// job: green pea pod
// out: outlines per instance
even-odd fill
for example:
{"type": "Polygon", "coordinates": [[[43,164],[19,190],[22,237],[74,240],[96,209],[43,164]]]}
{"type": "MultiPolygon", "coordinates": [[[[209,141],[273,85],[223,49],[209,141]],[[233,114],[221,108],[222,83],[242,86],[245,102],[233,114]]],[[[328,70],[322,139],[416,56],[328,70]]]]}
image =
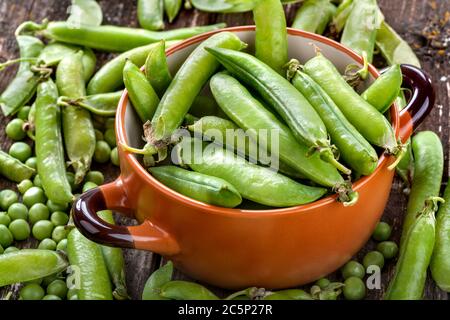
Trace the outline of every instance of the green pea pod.
{"type": "Polygon", "coordinates": [[[201,11],[209,12],[224,13],[231,13],[244,12],[251,11],[255,6],[258,0],[191,0],[192,5],[197,9],[201,11]]]}
{"type": "Polygon", "coordinates": [[[61,130],[61,113],[60,108],[57,103],[58,95],[58,89],[53,81],[50,79],[39,84],[37,91],[36,106],[36,121],[35,125],[36,145],[35,145],[37,160],[37,166],[41,182],[44,190],[48,198],[53,202],[59,204],[66,204],[72,201],[74,197],[71,192],[71,187],[66,177],[66,169],[64,155],[63,140],[61,130]]]}
{"type": "Polygon", "coordinates": [[[320,198],[326,193],[326,189],[315,187],[305,186],[269,169],[255,165],[236,155],[232,152],[214,144],[205,145],[202,149],[197,147],[202,145],[200,140],[185,138],[181,143],[177,145],[179,149],[182,163],[186,164],[195,171],[220,178],[232,184],[242,196],[242,197],[261,204],[274,207],[288,207],[312,202],[320,198]]]}
{"type": "Polygon", "coordinates": [[[368,102],[378,110],[379,112],[384,114],[389,108],[399,95],[403,78],[401,70],[399,65],[397,64],[392,66],[379,77],[375,81],[371,86],[362,93],[362,98],[368,102]]]}
{"type": "MultiPolygon", "coordinates": [[[[95,139],[95,132],[90,114],[86,109],[71,105],[65,105],[62,110],[62,124],[64,140],[67,154],[75,171],[75,183],[78,184],[83,180],[84,176],[89,169],[95,149],[96,140],[95,139]]],[[[66,57],[59,63],[56,74],[56,81],[60,95],[72,98],[84,97],[86,95],[83,68],[80,69],[83,52],[79,52],[66,57]]]]}
{"type": "Polygon", "coordinates": [[[404,40],[397,34],[393,28],[383,21],[380,27],[377,32],[376,40],[376,44],[383,56],[390,65],[397,64],[410,64],[420,68],[421,65],[419,60],[412,49],[405,40],[404,40]]]}
{"type": "MultiPolygon", "coordinates": [[[[97,72],[88,83],[87,92],[90,95],[112,92],[118,90],[123,84],[123,74],[122,74],[126,61],[128,60],[134,63],[136,66],[143,66],[149,53],[157,44],[152,43],[152,44],[139,47],[123,53],[119,55],[115,58],[108,62],[101,68],[97,72]]],[[[168,41],[165,46],[169,47],[178,42],[174,41],[168,41]]]]}
{"type": "Polygon", "coordinates": [[[177,280],[168,282],[162,285],[160,294],[162,297],[174,300],[220,300],[217,296],[203,286],[199,284],[191,282],[177,280]]]}
{"type": "MultiPolygon", "coordinates": [[[[117,300],[121,300],[128,299],[129,297],[127,292],[125,274],[125,265],[123,253],[121,248],[117,248],[108,246],[100,245],[101,249],[106,266],[111,280],[115,287],[113,295],[117,300]]],[[[114,225],[115,223],[112,212],[113,211],[107,210],[97,212],[97,214],[100,218],[109,223],[114,225]]]]}
{"type": "Polygon", "coordinates": [[[67,259],[63,253],[49,250],[31,249],[21,249],[23,250],[0,255],[0,287],[3,287],[7,285],[40,279],[47,276],[58,273],[66,269],[68,265],[67,259]]]}
{"type": "Polygon", "coordinates": [[[441,179],[443,174],[444,160],[442,144],[439,138],[434,132],[428,131],[424,131],[415,135],[412,139],[412,147],[414,158],[414,176],[408,202],[406,215],[404,219],[402,237],[400,246],[404,243],[406,235],[416,219],[417,213],[421,211],[426,200],[431,197],[435,197],[439,196],[441,184],[441,179]]]}
{"type": "Polygon", "coordinates": [[[83,50],[82,65],[83,63],[84,78],[85,82],[89,81],[93,74],[94,74],[96,67],[96,56],[92,49],[85,47],[83,50]]]}
{"type": "Polygon", "coordinates": [[[89,111],[93,114],[105,117],[115,116],[117,107],[121,97],[124,91],[116,91],[118,92],[106,93],[98,94],[79,98],[75,99],[71,99],[66,97],[60,97],[59,101],[64,104],[68,104],[76,106],[81,107],[89,111]]]}
{"type": "Polygon", "coordinates": [[[168,87],[172,80],[172,76],[169,69],[166,57],[165,50],[166,46],[164,40],[159,42],[149,51],[148,56],[145,62],[145,73],[148,80],[151,85],[158,95],[161,98],[168,87]]]}
{"type": "Polygon", "coordinates": [[[154,177],[170,188],[182,194],[192,198],[209,204],[230,208],[238,206],[243,201],[239,193],[234,186],[222,179],[195,172],[190,171],[174,166],[162,166],[160,167],[149,168],[149,170],[154,177]]]}
{"type": "Polygon", "coordinates": [[[152,121],[152,138],[157,141],[169,138],[181,124],[192,103],[210,77],[219,67],[218,61],[205,50],[206,47],[216,47],[229,48],[237,50],[243,49],[244,45],[239,38],[235,34],[228,32],[222,32],[212,36],[200,44],[188,57],[178,71],[169,86],[161,100],[152,121]]]}
{"type": "Polygon", "coordinates": [[[152,274],[148,279],[144,287],[142,295],[142,300],[167,300],[170,298],[165,298],[160,295],[161,291],[161,287],[165,284],[171,281],[173,273],[173,265],[171,261],[168,261],[166,264],[154,272],[152,274]]]}
{"type": "Polygon", "coordinates": [[[191,115],[198,117],[206,116],[210,116],[217,115],[219,108],[216,101],[212,98],[209,96],[200,95],[195,98],[191,107],[189,111],[191,115]]]}
{"type": "Polygon", "coordinates": [[[73,28],[72,24],[65,22],[50,22],[47,26],[42,26],[40,31],[46,38],[58,41],[84,46],[103,51],[112,52],[124,52],[142,46],[162,40],[183,40],[202,33],[219,29],[225,27],[224,23],[206,26],[200,26],[176,29],[164,31],[149,31],[149,30],[115,26],[110,25],[94,26],[81,25],[77,28],[73,28]]]}
{"type": "Polygon", "coordinates": [[[445,201],[441,206],[438,212],[436,224],[436,240],[430,266],[432,277],[440,289],[450,293],[450,181],[448,181],[443,197],[445,201]]]}
{"type": "Polygon", "coordinates": [[[79,280],[80,287],[77,289],[78,300],[113,300],[111,285],[108,272],[100,246],[84,237],[77,229],[72,229],[67,238],[67,252],[70,264],[73,271],[73,276],[79,280]]]}
{"type": "Polygon", "coordinates": [[[411,186],[414,174],[414,157],[412,151],[411,143],[411,139],[408,139],[405,145],[406,150],[405,155],[401,160],[396,168],[396,172],[400,177],[403,181],[405,187],[405,191],[408,192],[411,186]]]}
{"type": "Polygon", "coordinates": [[[393,128],[386,118],[374,107],[367,102],[353,90],[353,88],[347,83],[333,64],[320,53],[317,56],[309,60],[304,66],[304,72],[317,82],[332,99],[350,122],[362,135],[370,143],[383,148],[390,154],[398,155],[397,159],[401,159],[403,152],[403,148],[397,140],[393,128]]]}
{"type": "Polygon", "coordinates": [[[159,30],[164,29],[163,10],[164,9],[163,0],[138,0],[137,5],[137,13],[138,19],[140,26],[145,29],[152,30],[159,30]]]}
{"type": "Polygon", "coordinates": [[[325,125],[317,113],[305,97],[286,79],[281,76],[265,64],[249,54],[232,50],[220,48],[205,48],[214,56],[238,79],[244,82],[257,92],[274,110],[276,110],[288,125],[299,142],[320,153],[322,159],[345,171],[343,166],[334,158],[334,154],[328,138],[328,134],[325,125]]]}
{"type": "Polygon", "coordinates": [[[338,34],[343,30],[349,16],[352,10],[354,0],[343,0],[338,6],[336,11],[333,16],[332,22],[330,27],[333,33],[338,34]]]}
{"type": "Polygon", "coordinates": [[[182,2],[182,0],[164,0],[164,9],[170,23],[175,19],[179,12],[181,8],[182,2]]]}
{"type": "Polygon", "coordinates": [[[284,66],[288,61],[288,48],[286,22],[285,14],[281,2],[278,0],[259,0],[253,10],[253,18],[255,22],[256,29],[255,38],[255,54],[257,58],[265,63],[278,73],[283,74],[284,72],[284,66]],[[270,14],[270,19],[268,19],[268,14],[270,14]]]}
{"type": "Polygon", "coordinates": [[[26,179],[30,179],[35,173],[34,169],[24,164],[19,160],[0,150],[0,174],[10,180],[16,182],[20,182],[26,179]]]}
{"type": "Polygon", "coordinates": [[[306,0],[302,5],[297,12],[293,22],[292,27],[298,29],[318,34],[323,34],[329,22],[336,11],[336,7],[328,0],[306,0]]]}
{"type": "Polygon", "coordinates": [[[368,62],[372,62],[377,32],[383,19],[377,4],[377,0],[355,0],[349,16],[345,25],[341,39],[341,43],[350,48],[360,55],[366,57],[368,62]]]}
{"type": "Polygon", "coordinates": [[[425,207],[419,213],[414,222],[409,229],[404,229],[402,235],[405,239],[400,246],[400,253],[395,272],[384,298],[388,300],[418,300],[422,299],[427,274],[427,270],[431,259],[435,242],[435,212],[437,209],[436,199],[430,198],[425,203],[425,207]]]}
{"type": "MultiPolygon", "coordinates": [[[[19,68],[15,77],[9,84],[1,95],[0,98],[0,106],[4,115],[7,116],[14,114],[23,106],[28,103],[35,93],[38,83],[40,79],[40,75],[32,70],[32,63],[29,61],[21,61],[19,67],[19,68]]],[[[44,47],[44,44],[37,38],[25,35],[17,35],[16,38],[20,51],[20,57],[23,59],[36,58],[44,47]]]]}
{"type": "Polygon", "coordinates": [[[305,290],[297,289],[286,289],[288,290],[283,290],[274,292],[271,294],[267,295],[264,299],[265,300],[314,300],[311,295],[304,291],[305,290]]]}
{"type": "Polygon", "coordinates": [[[140,71],[138,67],[131,62],[127,60],[123,72],[123,80],[128,91],[129,96],[134,109],[143,123],[151,120],[160,101],[156,93],[148,81],[145,75],[140,71]]]}
{"type": "Polygon", "coordinates": [[[103,14],[100,5],[94,0],[72,0],[70,8],[70,14],[67,20],[67,22],[71,24],[75,27],[81,25],[100,26],[103,20],[103,14]]]}

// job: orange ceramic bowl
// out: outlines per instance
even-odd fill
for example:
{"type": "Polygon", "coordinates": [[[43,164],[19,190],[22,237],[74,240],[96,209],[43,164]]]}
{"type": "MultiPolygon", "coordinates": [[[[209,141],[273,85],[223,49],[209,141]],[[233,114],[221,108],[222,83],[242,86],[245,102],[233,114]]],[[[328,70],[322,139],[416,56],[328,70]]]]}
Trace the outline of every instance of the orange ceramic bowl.
{"type": "MultiPolygon", "coordinates": [[[[292,287],[308,283],[333,272],[347,261],[365,244],[384,211],[391,188],[394,172],[386,169],[393,159],[382,155],[375,173],[357,181],[352,188],[359,193],[359,201],[353,207],[344,207],[333,195],[311,204],[288,208],[261,211],[223,208],[202,203],[175,192],[153,178],[140,163],[137,158],[119,147],[121,174],[116,181],[84,193],[74,205],[73,215],[75,224],[85,236],[99,243],[115,246],[149,250],[171,259],[179,270],[196,279],[224,288],[236,289],[253,286],[275,289],[292,287]],[[114,226],[101,221],[94,212],[103,209],[112,209],[137,219],[141,225],[135,226],[114,226]]],[[[433,104],[433,89],[427,76],[413,66],[402,66],[405,82],[413,91],[412,99],[404,112],[400,113],[394,105],[389,113],[397,136],[405,140],[409,137],[414,126],[422,120],[433,104]]],[[[315,45],[342,70],[350,63],[362,64],[361,57],[338,43],[321,36],[289,28],[289,55],[303,62],[314,55],[314,49],[310,44],[315,45]]],[[[118,145],[125,144],[139,147],[142,143],[142,130],[137,117],[128,102],[128,95],[125,90],[117,110],[116,130],[118,145]]],[[[169,64],[174,73],[194,47],[220,30],[189,39],[167,50],[169,64]]],[[[254,39],[254,26],[227,28],[252,46],[254,39]]],[[[365,85],[369,84],[380,74],[370,65],[370,78],[365,85]]]]}

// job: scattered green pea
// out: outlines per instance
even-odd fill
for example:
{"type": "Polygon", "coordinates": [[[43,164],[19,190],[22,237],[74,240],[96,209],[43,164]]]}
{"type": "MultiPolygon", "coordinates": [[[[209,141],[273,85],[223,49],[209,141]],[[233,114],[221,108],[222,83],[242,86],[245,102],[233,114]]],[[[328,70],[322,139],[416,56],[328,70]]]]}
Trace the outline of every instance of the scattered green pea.
{"type": "Polygon", "coordinates": [[[47,288],[47,294],[52,295],[54,295],[60,297],[61,299],[65,297],[66,297],[68,289],[66,284],[63,280],[57,279],[50,283],[47,288]]]}
{"type": "Polygon", "coordinates": [[[113,150],[112,148],[111,155],[111,161],[113,165],[118,166],[120,165],[119,155],[118,154],[118,150],[116,146],[113,150]]]}
{"type": "Polygon", "coordinates": [[[344,282],[343,294],[346,300],[361,300],[365,297],[366,293],[366,288],[364,282],[360,278],[356,277],[350,277],[344,281],[346,282],[344,282]]]}
{"type": "Polygon", "coordinates": [[[68,229],[67,231],[64,226],[56,226],[53,230],[52,235],[52,239],[57,243],[58,243],[62,240],[67,238],[68,233],[68,229]]]}
{"type": "Polygon", "coordinates": [[[94,129],[96,140],[96,141],[103,140],[104,140],[104,136],[102,132],[98,129],[94,129]]]}
{"type": "Polygon", "coordinates": [[[56,248],[57,250],[66,251],[67,245],[67,239],[63,239],[59,242],[58,243],[56,248]]]}
{"type": "Polygon", "coordinates": [[[112,129],[107,129],[104,133],[104,139],[109,145],[112,148],[116,147],[117,143],[116,144],[116,139],[115,130],[111,128],[112,129]]]}
{"type": "Polygon", "coordinates": [[[1,191],[0,192],[0,206],[2,210],[6,210],[14,203],[18,202],[18,197],[17,193],[12,190],[8,189],[6,189],[1,191]]]}
{"type": "Polygon", "coordinates": [[[52,213],[51,218],[50,217],[52,223],[56,226],[63,226],[67,224],[69,220],[69,216],[65,213],[60,211],[55,211],[57,212],[52,213]]]}
{"type": "Polygon", "coordinates": [[[33,182],[31,180],[27,179],[24,180],[22,180],[18,185],[17,183],[17,187],[20,193],[23,194],[29,189],[34,186],[33,182]]]}
{"type": "Polygon", "coordinates": [[[57,244],[55,241],[49,238],[45,238],[39,243],[38,248],[38,249],[49,250],[56,250],[57,244]]]}
{"type": "Polygon", "coordinates": [[[13,203],[8,209],[8,214],[11,219],[11,220],[22,219],[27,220],[28,216],[28,209],[24,204],[20,203],[13,203]]]}
{"type": "Polygon", "coordinates": [[[23,219],[16,219],[10,223],[9,228],[10,231],[16,241],[22,241],[27,239],[30,235],[30,227],[27,221],[23,219]]]}
{"type": "Polygon", "coordinates": [[[398,246],[395,242],[391,241],[383,241],[378,244],[376,248],[378,250],[377,251],[381,252],[385,259],[391,259],[395,257],[398,253],[398,246]]]}
{"type": "Polygon", "coordinates": [[[21,288],[19,292],[20,297],[24,300],[40,300],[44,297],[45,293],[44,289],[39,285],[38,284],[30,283],[21,288]]]}
{"type": "Polygon", "coordinates": [[[376,251],[370,251],[364,256],[363,260],[363,264],[367,271],[368,266],[375,265],[382,269],[384,265],[384,258],[382,254],[380,252],[376,251]]]}
{"type": "Polygon", "coordinates": [[[8,228],[4,225],[0,225],[0,244],[3,248],[7,248],[8,247],[13,243],[14,239],[12,234],[8,228]]]}
{"type": "Polygon", "coordinates": [[[362,279],[365,275],[365,270],[364,266],[357,262],[352,260],[348,262],[342,267],[341,272],[343,278],[346,279],[353,277],[361,278],[362,279]]]}
{"type": "Polygon", "coordinates": [[[18,249],[18,248],[14,246],[11,246],[9,247],[4,250],[4,254],[15,252],[20,251],[20,249],[18,249]]]}
{"type": "Polygon", "coordinates": [[[34,186],[29,189],[24,193],[23,198],[23,203],[29,208],[31,208],[34,204],[39,203],[46,203],[47,199],[47,198],[42,188],[34,186]]]}
{"type": "Polygon", "coordinates": [[[43,297],[42,300],[62,300],[61,298],[55,295],[47,295],[43,297]]]}
{"type": "Polygon", "coordinates": [[[32,205],[30,209],[29,210],[29,220],[31,224],[34,224],[39,221],[44,220],[48,220],[50,215],[50,213],[48,207],[42,203],[37,203],[33,205],[32,205]]]}
{"type": "Polygon", "coordinates": [[[82,190],[83,193],[88,191],[89,190],[97,187],[97,184],[96,184],[92,182],[87,182],[83,185],[82,190]]]}
{"type": "Polygon", "coordinates": [[[317,280],[315,284],[321,288],[321,289],[325,289],[331,282],[326,278],[322,278],[318,280],[317,280]]]}
{"type": "Polygon", "coordinates": [[[54,226],[52,222],[47,220],[40,220],[33,225],[32,232],[33,236],[38,240],[42,240],[46,238],[50,238],[53,230],[54,226]]]}
{"type": "Polygon", "coordinates": [[[0,212],[0,225],[10,226],[9,225],[11,221],[11,218],[9,216],[6,212],[0,212]]]}
{"type": "Polygon", "coordinates": [[[24,163],[25,163],[26,160],[32,156],[32,151],[31,147],[27,144],[23,142],[14,142],[9,149],[9,155],[19,160],[24,163]]]}
{"type": "Polygon", "coordinates": [[[45,288],[46,287],[51,283],[56,280],[60,278],[60,274],[56,273],[51,275],[50,275],[43,278],[42,280],[42,284],[45,288]]]}
{"type": "Polygon", "coordinates": [[[23,129],[24,123],[25,122],[21,119],[16,119],[18,118],[11,120],[7,125],[5,129],[5,130],[7,137],[15,141],[21,140],[25,138],[26,134],[25,130],[23,129]]]}
{"type": "Polygon", "coordinates": [[[87,182],[92,182],[96,184],[97,185],[102,185],[104,182],[104,176],[102,172],[98,171],[91,171],[87,173],[85,180],[87,182]]]}
{"type": "Polygon", "coordinates": [[[39,174],[38,174],[34,177],[33,182],[34,186],[42,188],[43,187],[41,181],[39,174]]]}
{"type": "Polygon", "coordinates": [[[63,204],[65,205],[55,203],[48,199],[46,205],[50,212],[53,213],[59,211],[66,211],[68,208],[68,204],[63,204]]]}
{"type": "Polygon", "coordinates": [[[110,159],[111,149],[108,143],[104,141],[101,140],[96,142],[96,145],[94,155],[94,160],[98,163],[107,163],[110,159]]]}
{"type": "Polygon", "coordinates": [[[385,222],[379,222],[376,227],[372,235],[373,239],[377,241],[384,241],[388,240],[391,234],[392,230],[391,226],[385,222]]]}
{"type": "Polygon", "coordinates": [[[28,158],[25,162],[26,165],[36,170],[37,170],[37,158],[35,157],[32,157],[28,158]]]}
{"type": "Polygon", "coordinates": [[[30,112],[31,108],[30,106],[24,106],[19,110],[17,114],[17,118],[22,119],[20,120],[26,121],[28,120],[28,116],[30,112]]]}

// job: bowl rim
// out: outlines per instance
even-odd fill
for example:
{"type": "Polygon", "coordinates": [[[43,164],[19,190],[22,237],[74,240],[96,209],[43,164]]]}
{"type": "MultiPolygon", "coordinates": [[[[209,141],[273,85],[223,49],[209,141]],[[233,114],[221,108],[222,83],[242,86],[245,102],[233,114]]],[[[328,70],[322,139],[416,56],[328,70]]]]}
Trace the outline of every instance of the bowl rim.
{"type": "MultiPolygon", "coordinates": [[[[122,150],[123,158],[127,161],[135,172],[147,183],[156,188],[167,196],[172,200],[181,202],[188,206],[212,213],[230,217],[235,216],[240,213],[244,213],[247,218],[255,218],[268,217],[293,213],[302,213],[332,204],[336,203],[337,195],[331,195],[311,203],[292,207],[278,208],[259,210],[228,208],[210,205],[181,194],[173,190],[157,180],[144,168],[133,154],[123,149],[122,150]]],[[[173,46],[166,51],[167,57],[180,50],[202,41],[217,33],[224,32],[251,32],[256,30],[254,25],[242,26],[230,27],[212,31],[189,38],[173,46]]],[[[335,41],[320,35],[292,28],[287,28],[288,35],[302,37],[324,43],[340,51],[349,56],[358,63],[363,64],[363,58],[352,50],[335,41]]],[[[115,127],[119,146],[123,143],[127,144],[128,140],[126,136],[125,121],[125,115],[128,103],[128,92],[125,88],[118,105],[115,127]]],[[[352,187],[355,192],[362,188],[382,170],[386,167],[393,157],[383,154],[379,159],[376,170],[370,175],[362,178],[353,183],[352,187]]],[[[394,103],[390,108],[390,114],[395,135],[398,139],[400,132],[400,118],[398,106],[394,103]]],[[[369,72],[376,79],[381,75],[376,68],[371,64],[369,64],[369,72]]]]}

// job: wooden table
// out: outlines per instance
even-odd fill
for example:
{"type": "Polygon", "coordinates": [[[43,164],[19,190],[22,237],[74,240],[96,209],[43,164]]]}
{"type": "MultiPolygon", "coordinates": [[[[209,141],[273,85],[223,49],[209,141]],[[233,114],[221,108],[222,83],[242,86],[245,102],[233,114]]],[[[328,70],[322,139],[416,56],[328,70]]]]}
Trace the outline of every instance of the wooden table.
{"type": "MultiPolygon", "coordinates": [[[[429,20],[437,15],[443,17],[446,11],[450,11],[450,0],[438,0],[434,1],[424,0],[378,0],[387,21],[411,44],[422,46],[418,53],[424,68],[433,78],[437,94],[436,106],[419,130],[434,130],[441,138],[445,147],[445,177],[448,177],[449,158],[450,78],[449,50],[442,52],[447,57],[438,55],[437,50],[428,45],[420,35],[429,20]]],[[[50,20],[64,20],[70,0],[0,0],[0,60],[4,60],[17,57],[18,51],[14,37],[14,31],[19,24],[27,20],[41,21],[44,17],[50,20]]],[[[134,250],[125,250],[128,288],[133,299],[139,299],[147,277],[161,264],[161,257],[150,252],[134,250]]],[[[210,24],[224,21],[230,26],[253,24],[251,13],[239,14],[210,14],[194,10],[188,11],[184,10],[169,28],[210,24]]],[[[98,0],[104,11],[104,23],[136,27],[136,0],[98,0]]],[[[401,234],[402,221],[405,210],[407,198],[402,192],[400,183],[397,179],[394,184],[389,202],[383,219],[394,226],[393,238],[398,241],[401,234]]],[[[368,299],[380,299],[393,273],[394,262],[388,262],[382,273],[382,290],[369,290],[368,299]]],[[[430,277],[427,281],[425,299],[448,299],[448,295],[436,287],[430,277]]],[[[4,128],[10,119],[0,115],[0,140],[2,149],[7,150],[12,142],[6,138],[4,128]]],[[[1,73],[0,84],[0,91],[4,89],[16,71],[13,67],[1,73]]],[[[118,170],[112,166],[96,167],[106,172],[108,182],[112,180],[118,175],[118,170]]],[[[286,5],[287,18],[290,25],[299,4],[286,5]]],[[[374,248],[374,243],[370,240],[357,256],[361,259],[365,252],[374,248]]],[[[1,178],[0,184],[1,188],[15,188],[15,184],[1,178]]],[[[36,247],[36,241],[31,240],[16,245],[22,247],[36,247]]],[[[100,54],[100,62],[110,59],[112,55],[100,54]]],[[[176,279],[187,279],[182,273],[175,273],[176,279]]],[[[226,294],[221,289],[211,288],[219,294],[226,294]]],[[[0,296],[4,295],[9,288],[0,290],[0,296]]],[[[11,288],[17,294],[17,284],[11,288]]]]}

